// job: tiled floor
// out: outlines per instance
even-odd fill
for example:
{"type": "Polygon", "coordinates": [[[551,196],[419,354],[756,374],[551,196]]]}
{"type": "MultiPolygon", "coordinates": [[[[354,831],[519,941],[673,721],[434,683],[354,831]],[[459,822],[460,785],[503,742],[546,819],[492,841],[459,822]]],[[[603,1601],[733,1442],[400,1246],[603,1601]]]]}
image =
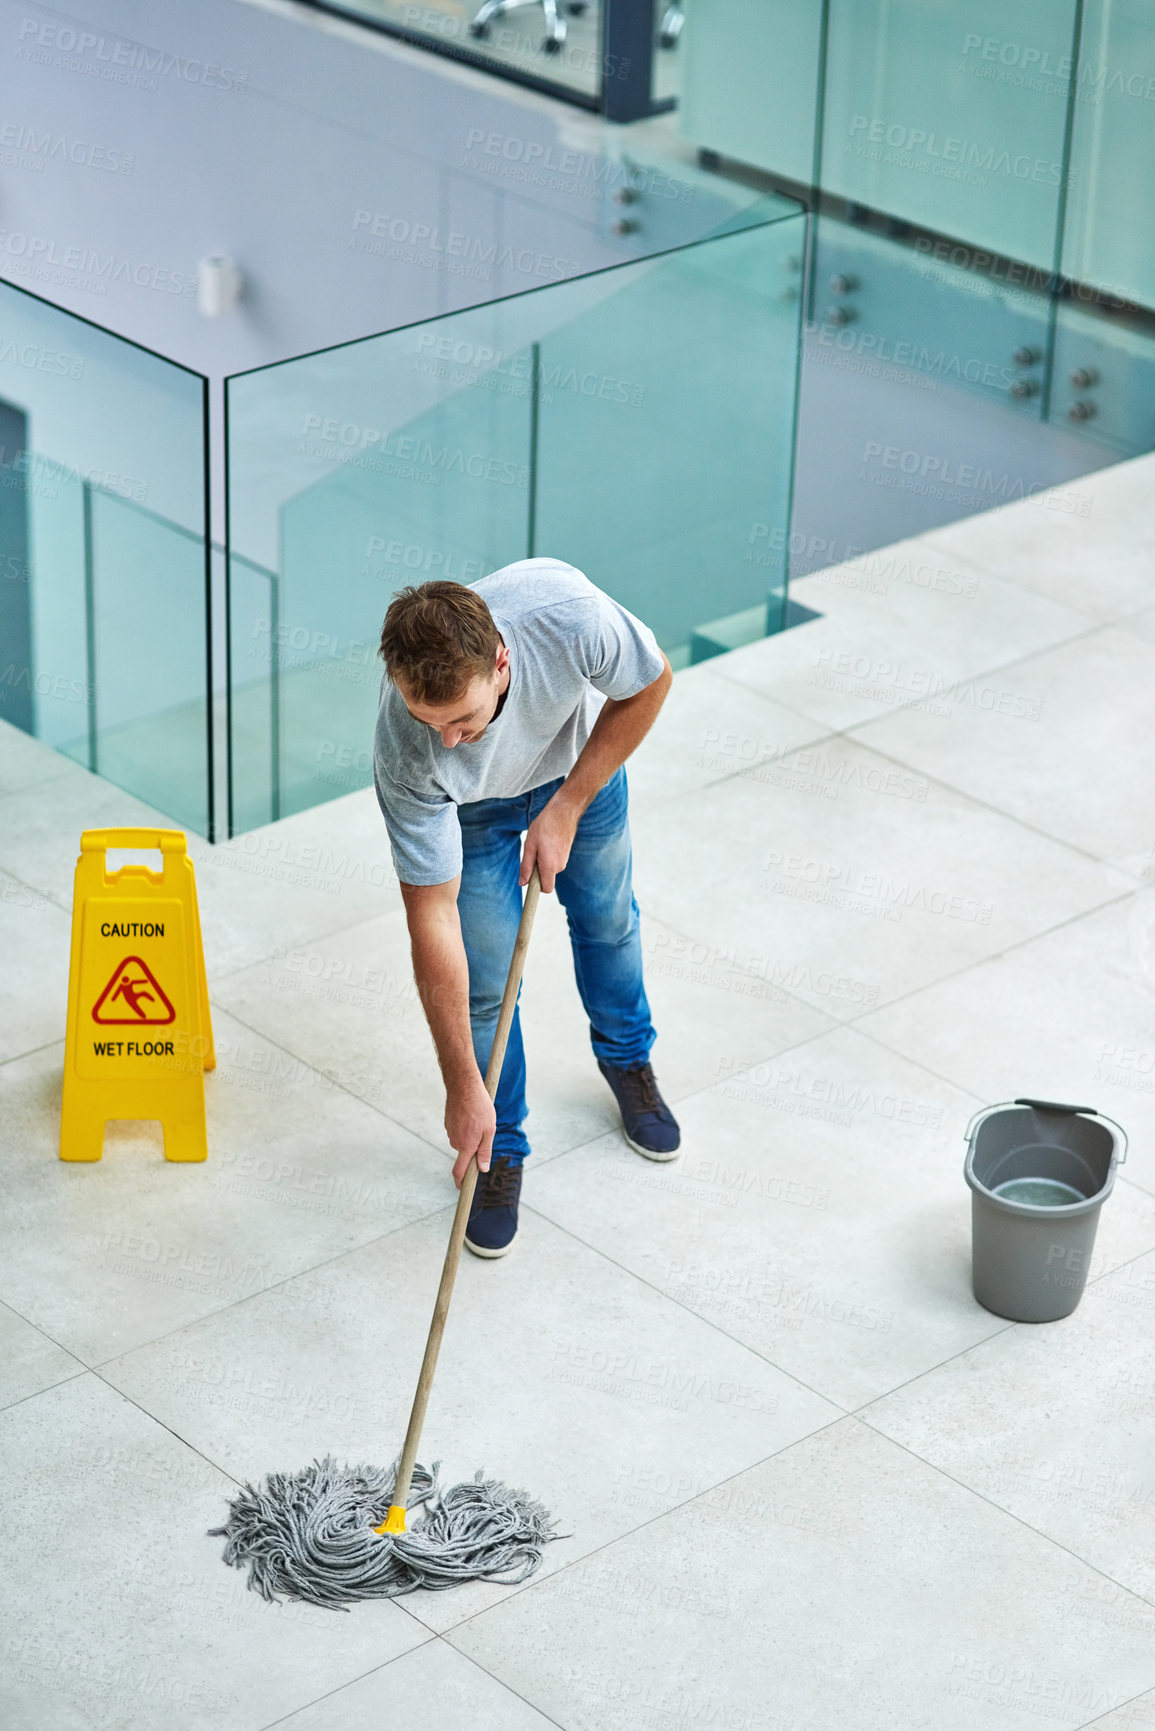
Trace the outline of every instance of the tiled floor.
{"type": "Polygon", "coordinates": [[[557,900],[543,898],[523,992],[534,1142],[521,1240],[507,1262],[464,1260],[422,1450],[453,1482],[482,1467],[540,1495],[568,1534],[522,1588],[475,1586],[337,1613],[261,1603],[206,1535],[236,1483],[328,1453],[387,1462],[399,1447],[453,1204],[437,1065],[412,984],[404,916],[372,793],[358,793],[216,850],[194,843],[220,1065],[207,1081],[211,1158],[202,1168],[166,1165],[155,1126],[114,1124],[96,1167],[57,1161],[71,874],[81,828],[149,820],[140,804],[8,729],[0,737],[0,918],[4,1207],[0,1215],[0,1482],[8,1513],[0,1594],[0,1722],[14,1731],[233,1731],[567,1727],[567,1731],[889,1731],[1155,1727],[1155,823],[1150,766],[1155,660],[1150,515],[1154,457],[803,580],[794,593],[822,618],[679,675],[655,729],[627,767],[659,1077],[685,1129],[681,1161],[653,1167],[627,1148],[593,1062],[557,900]],[[1047,1326],[1008,1325],[972,1299],[963,1129],[976,1107],[1020,1094],[1089,1099],[1129,1129],[1132,1154],[1103,1213],[1088,1291],[1073,1317],[1047,1326]]]}

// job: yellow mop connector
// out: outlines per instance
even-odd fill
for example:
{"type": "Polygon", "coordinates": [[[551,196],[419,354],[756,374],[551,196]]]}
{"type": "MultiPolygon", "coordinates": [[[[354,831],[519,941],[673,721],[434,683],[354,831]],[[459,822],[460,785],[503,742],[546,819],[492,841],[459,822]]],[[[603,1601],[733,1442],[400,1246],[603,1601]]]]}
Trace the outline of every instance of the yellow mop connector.
{"type": "Polygon", "coordinates": [[[379,1534],[403,1534],[406,1530],[405,1520],[406,1510],[403,1505],[391,1505],[385,1522],[373,1530],[379,1534]]]}

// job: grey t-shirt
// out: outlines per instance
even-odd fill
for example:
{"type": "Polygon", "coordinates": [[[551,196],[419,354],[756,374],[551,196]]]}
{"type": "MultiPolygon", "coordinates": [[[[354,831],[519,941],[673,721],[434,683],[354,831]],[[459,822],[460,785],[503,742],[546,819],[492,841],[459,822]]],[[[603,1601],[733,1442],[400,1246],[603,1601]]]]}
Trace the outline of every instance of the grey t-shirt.
{"type": "Polygon", "coordinates": [[[501,708],[479,740],[445,748],[436,730],[414,718],[386,674],[382,680],[374,746],[374,785],[388,831],[395,870],[403,883],[418,886],[449,882],[462,870],[462,846],[456,806],[484,799],[515,796],[569,773],[586,742],[605,698],[624,699],[636,694],[662,674],[664,662],[652,630],[573,567],[554,558],[520,560],[469,585],[484,597],[510,655],[510,680],[501,708]]]}

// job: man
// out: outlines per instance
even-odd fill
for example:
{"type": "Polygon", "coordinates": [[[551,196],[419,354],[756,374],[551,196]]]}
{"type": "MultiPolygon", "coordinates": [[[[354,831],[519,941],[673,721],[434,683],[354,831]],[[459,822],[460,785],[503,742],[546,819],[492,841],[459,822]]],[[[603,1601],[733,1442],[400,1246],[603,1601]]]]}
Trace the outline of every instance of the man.
{"type": "Polygon", "coordinates": [[[590,1021],[592,1051],[619,1104],[626,1138],[637,1151],[656,1161],[676,1158],[681,1132],[659,1092],[648,1057],[656,1037],[643,984],[638,905],[633,895],[624,760],[648,732],[674,676],[650,629],[571,566],[555,559],[533,558],[512,564],[468,586],[438,580],[399,591],[387,610],[379,651],[385,664],[374,746],[375,784],[406,909],[417,986],[430,1025],[446,1089],[445,1122],[458,1188],[475,1153],[480,1174],[464,1242],[480,1257],[502,1257],[515,1238],[526,1138],[525,1062],[519,1014],[515,1009],[495,1102],[490,1102],[484,1081],[522,907],[522,891],[537,863],[543,894],[555,891],[566,910],[579,992],[590,1021]]]}

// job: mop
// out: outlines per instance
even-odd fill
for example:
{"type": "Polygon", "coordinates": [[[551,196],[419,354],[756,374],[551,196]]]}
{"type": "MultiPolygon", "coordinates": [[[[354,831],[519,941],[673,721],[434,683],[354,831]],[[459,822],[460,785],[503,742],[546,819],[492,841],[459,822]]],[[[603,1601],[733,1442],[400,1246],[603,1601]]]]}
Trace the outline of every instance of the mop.
{"type": "MultiPolygon", "coordinates": [[[[474,1480],[442,1490],[437,1476],[439,1461],[428,1471],[415,1461],[478,1173],[473,1159],[462,1182],[414,1401],[401,1454],[390,1468],[339,1465],[331,1455],[294,1474],[270,1474],[258,1490],[247,1483],[231,1503],[227,1522],[209,1533],[227,1539],[222,1558],[230,1566],[249,1569],[248,1586],[272,1603],[283,1597],[341,1610],[357,1600],[397,1596],[420,1587],[443,1589],[473,1578],[516,1584],[530,1577],[540,1562],[544,1545],[559,1535],[542,1504],[478,1472],[474,1480]],[[422,1511],[410,1531],[405,1526],[410,1509],[422,1511]]],[[[495,1098],[540,890],[536,863],[527,890],[486,1075],[486,1091],[495,1098]]]]}

